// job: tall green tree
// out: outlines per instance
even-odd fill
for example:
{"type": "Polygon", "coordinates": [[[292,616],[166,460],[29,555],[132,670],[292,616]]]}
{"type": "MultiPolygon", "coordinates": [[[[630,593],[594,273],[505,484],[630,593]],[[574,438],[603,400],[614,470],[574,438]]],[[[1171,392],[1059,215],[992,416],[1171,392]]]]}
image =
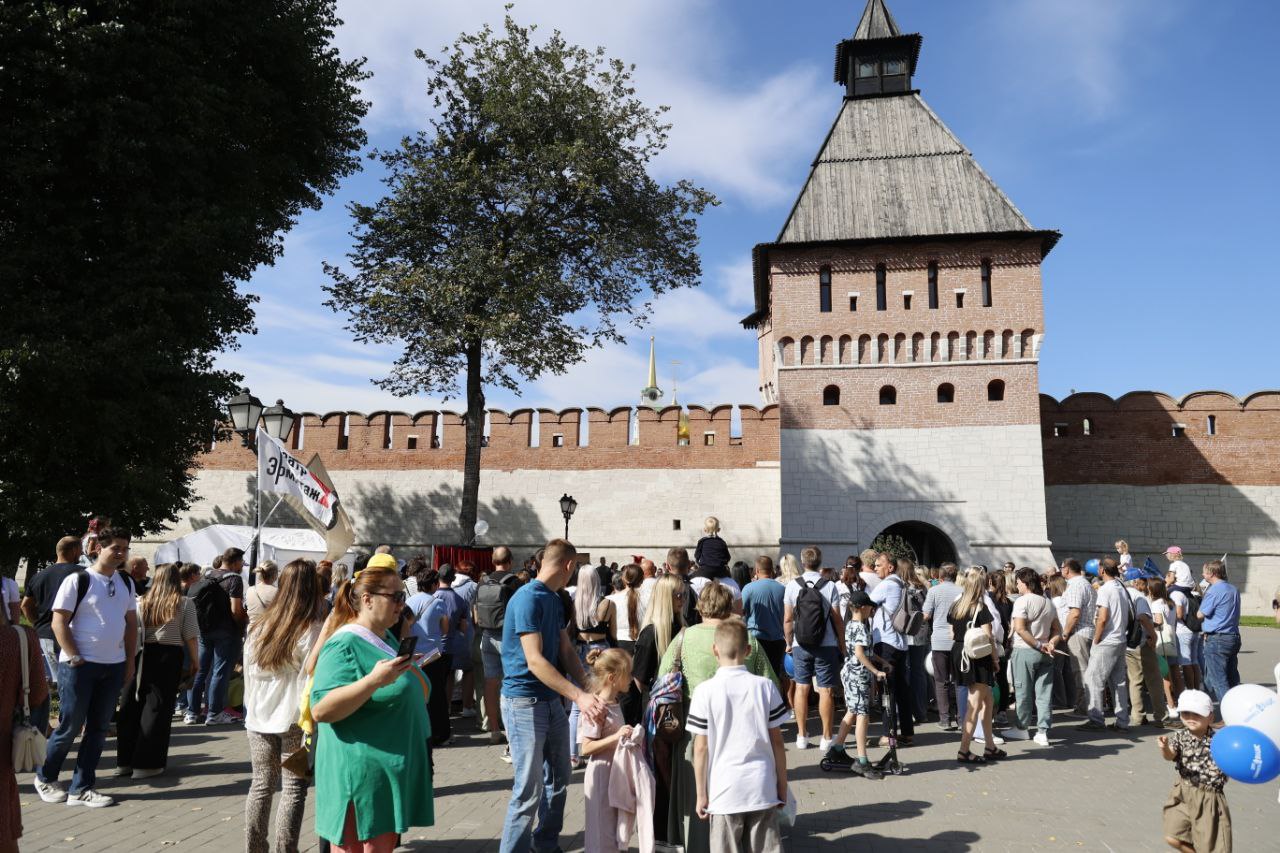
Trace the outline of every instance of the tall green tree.
{"type": "Polygon", "coordinates": [[[156,529],[191,504],[193,462],[207,443],[239,376],[214,368],[215,354],[234,347],[237,335],[252,330],[254,298],[237,290],[255,268],[279,256],[282,233],[359,165],[362,61],[343,61],[331,43],[337,21],[332,0],[113,0],[91,3],[8,0],[0,5],[0,286],[4,301],[0,317],[0,558],[10,567],[18,555],[48,556],[58,535],[82,531],[88,513],[102,513],[139,532],[156,529]]]}
{"type": "Polygon", "coordinates": [[[540,44],[508,14],[502,35],[486,28],[461,36],[437,58],[416,52],[428,70],[427,88],[437,110],[427,129],[376,155],[386,170],[387,194],[373,205],[351,204],[355,243],[350,258],[352,273],[330,264],[330,308],[350,313],[349,328],[360,341],[403,344],[402,354],[378,385],[397,394],[456,394],[461,384],[466,398],[466,450],[459,524],[462,541],[469,541],[477,512],[486,386],[520,392],[520,382],[563,371],[606,342],[623,340],[618,321],[645,319],[651,296],[699,283],[697,216],[716,199],[687,180],[663,187],[649,175],[648,166],[666,144],[665,108],[650,109],[636,97],[629,67],[603,52],[570,45],[556,32],[540,44]]]}

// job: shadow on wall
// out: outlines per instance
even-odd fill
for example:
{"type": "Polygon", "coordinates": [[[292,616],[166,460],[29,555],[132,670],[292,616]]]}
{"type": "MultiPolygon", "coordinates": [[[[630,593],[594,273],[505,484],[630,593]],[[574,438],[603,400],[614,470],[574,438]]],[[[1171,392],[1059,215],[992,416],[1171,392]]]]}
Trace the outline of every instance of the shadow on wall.
{"type": "MultiPolygon", "coordinates": [[[[245,496],[244,500],[228,509],[218,506],[213,507],[211,514],[207,516],[192,515],[188,521],[193,531],[214,524],[241,525],[252,526],[254,522],[255,488],[256,477],[251,474],[245,477],[245,496]]],[[[288,505],[282,502],[276,509],[277,496],[270,494],[262,494],[261,511],[264,521],[264,526],[290,528],[305,528],[307,523],[288,505]]]]}
{"type": "MultiPolygon", "coordinates": [[[[1181,546],[1193,566],[1227,552],[1230,581],[1242,587],[1280,551],[1280,501],[1262,492],[1280,486],[1280,458],[1273,449],[1280,430],[1280,392],[1261,392],[1242,399],[1217,391],[1194,392],[1179,400],[1159,392],[1139,391],[1115,399],[1100,393],[1076,393],[1060,401],[1042,394],[1040,401],[1050,531],[1058,557],[1109,555],[1117,538],[1128,541],[1137,563],[1151,555],[1163,569],[1162,551],[1171,544],[1181,546]]],[[[1258,577],[1269,597],[1272,585],[1266,577],[1258,577]]]]}
{"type": "MultiPolygon", "coordinates": [[[[459,544],[457,518],[461,500],[461,488],[447,484],[428,491],[396,491],[385,485],[361,485],[345,500],[360,542],[387,542],[403,544],[459,544]]],[[[491,528],[480,544],[542,545],[550,538],[529,500],[501,497],[486,501],[482,496],[477,517],[488,522],[491,528]]]]}
{"type": "MultiPolygon", "coordinates": [[[[875,537],[894,525],[904,522],[921,522],[939,529],[951,542],[962,565],[981,561],[989,565],[1004,556],[970,545],[993,538],[996,531],[995,520],[983,507],[998,504],[1002,495],[985,493],[987,487],[974,481],[944,483],[936,473],[906,460],[891,443],[877,440],[877,434],[864,419],[854,418],[856,427],[840,431],[793,431],[808,434],[802,464],[783,458],[783,509],[784,551],[798,551],[810,536],[827,552],[844,547],[855,553],[870,546],[875,537]],[[815,479],[825,480],[816,488],[815,479]],[[841,543],[842,532],[849,539],[841,543]]],[[[844,553],[825,553],[828,564],[844,560],[844,553]]]]}

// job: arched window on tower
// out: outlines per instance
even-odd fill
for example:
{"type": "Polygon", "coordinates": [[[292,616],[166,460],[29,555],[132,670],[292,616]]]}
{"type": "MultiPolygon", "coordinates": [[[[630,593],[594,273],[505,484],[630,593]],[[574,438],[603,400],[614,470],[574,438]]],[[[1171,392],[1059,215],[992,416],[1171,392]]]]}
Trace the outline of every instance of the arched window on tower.
{"type": "Polygon", "coordinates": [[[949,404],[954,402],[955,393],[954,386],[949,383],[943,383],[937,387],[937,402],[943,404],[949,404]]]}
{"type": "Polygon", "coordinates": [[[988,400],[994,402],[1004,401],[1005,385],[1004,380],[996,379],[989,382],[987,389],[988,400]]]}
{"type": "Polygon", "coordinates": [[[887,310],[887,270],[885,264],[877,264],[875,272],[876,276],[876,293],[877,311],[883,311],[887,310]]]}
{"type": "Polygon", "coordinates": [[[828,313],[832,311],[831,269],[825,266],[821,268],[819,276],[820,292],[820,312],[828,313]]]}
{"type": "Polygon", "coordinates": [[[879,395],[879,401],[880,405],[896,405],[897,399],[896,387],[889,385],[885,385],[880,388],[879,395]]]}
{"type": "Polygon", "coordinates": [[[823,391],[823,406],[838,406],[840,403],[840,390],[838,386],[834,385],[827,385],[823,391]]]}
{"type": "Polygon", "coordinates": [[[1091,419],[1086,417],[1082,422],[1082,434],[1085,436],[1091,436],[1093,433],[1093,425],[1091,419]]]}

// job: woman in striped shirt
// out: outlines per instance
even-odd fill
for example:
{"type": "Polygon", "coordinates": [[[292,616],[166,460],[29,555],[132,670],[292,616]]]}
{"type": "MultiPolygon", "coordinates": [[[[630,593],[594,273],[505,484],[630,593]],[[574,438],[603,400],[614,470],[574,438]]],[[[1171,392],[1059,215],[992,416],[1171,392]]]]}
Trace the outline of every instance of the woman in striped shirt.
{"type": "Polygon", "coordinates": [[[151,586],[138,603],[139,621],[144,627],[144,644],[134,683],[127,685],[119,716],[117,747],[117,775],[142,779],[158,775],[164,771],[167,761],[175,699],[183,676],[183,646],[187,651],[187,677],[194,675],[199,657],[197,648],[198,626],[194,603],[184,596],[180,576],[180,564],[174,563],[157,567],[151,586]]]}

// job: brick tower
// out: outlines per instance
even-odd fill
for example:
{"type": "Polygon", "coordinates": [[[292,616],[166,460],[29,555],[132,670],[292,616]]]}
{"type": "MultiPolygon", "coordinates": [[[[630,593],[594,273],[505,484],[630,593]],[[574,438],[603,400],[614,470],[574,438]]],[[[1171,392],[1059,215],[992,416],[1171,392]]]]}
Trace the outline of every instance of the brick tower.
{"type": "Polygon", "coordinates": [[[853,36],[836,47],[835,79],[844,89],[843,103],[777,240],[754,247],[755,311],[742,322],[758,332],[762,395],[781,406],[782,550],[819,543],[837,559],[867,547],[882,533],[904,536],[924,562],[1015,562],[1040,568],[1052,561],[1047,534],[1038,390],[1038,358],[1043,329],[1040,263],[1061,235],[1034,229],[912,87],[923,38],[900,31],[883,0],[869,0],[853,36]]]}

